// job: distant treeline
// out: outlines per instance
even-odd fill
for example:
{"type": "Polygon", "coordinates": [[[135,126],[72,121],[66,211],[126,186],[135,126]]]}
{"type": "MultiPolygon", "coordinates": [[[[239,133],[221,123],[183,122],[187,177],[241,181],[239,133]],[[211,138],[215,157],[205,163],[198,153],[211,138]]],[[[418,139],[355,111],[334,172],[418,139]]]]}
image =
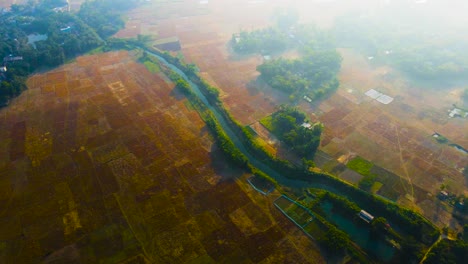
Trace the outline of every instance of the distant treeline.
{"type": "Polygon", "coordinates": [[[352,48],[361,52],[367,57],[372,57],[376,63],[388,63],[394,66],[409,76],[416,79],[433,80],[449,80],[456,78],[466,79],[468,75],[468,45],[467,30],[465,25],[453,26],[446,25],[447,21],[441,21],[432,17],[419,15],[417,18],[413,13],[414,9],[408,10],[400,9],[397,14],[387,10],[373,14],[351,14],[340,17],[335,21],[334,32],[335,38],[338,46],[352,48]]]}
{"type": "Polygon", "coordinates": [[[26,88],[25,81],[28,75],[40,68],[55,67],[79,55],[105,44],[105,39],[112,35],[124,26],[124,21],[121,16],[123,11],[135,6],[140,0],[97,0],[84,2],[78,13],[71,13],[64,9],[58,9],[67,5],[67,1],[59,0],[41,0],[37,4],[19,5],[12,5],[11,11],[0,16],[0,66],[5,67],[0,74],[0,105],[5,105],[13,98],[17,96],[26,88]],[[32,43],[28,40],[28,36],[32,38],[40,36],[42,40],[32,43]]]}
{"type": "Polygon", "coordinates": [[[318,29],[318,28],[311,24],[288,24],[288,27],[282,26],[272,26],[267,28],[249,31],[242,30],[238,33],[232,35],[230,44],[234,51],[239,54],[261,54],[263,55],[278,54],[287,50],[292,49],[302,50],[306,47],[313,47],[314,50],[323,50],[334,49],[335,45],[330,32],[318,29]]]}
{"type": "Polygon", "coordinates": [[[341,65],[341,56],[334,50],[327,50],[317,51],[311,48],[306,50],[301,58],[297,59],[285,59],[281,58],[268,61],[263,64],[258,66],[257,70],[261,73],[260,77],[273,88],[284,91],[289,94],[291,101],[302,99],[305,95],[310,101],[319,99],[328,94],[335,91],[339,87],[339,82],[336,76],[340,69],[341,65]]]}
{"type": "Polygon", "coordinates": [[[336,90],[339,86],[339,82],[336,76],[340,69],[341,65],[341,57],[336,49],[329,32],[318,29],[311,25],[298,25],[296,24],[288,28],[280,27],[272,27],[249,32],[245,31],[233,35],[231,42],[234,51],[238,53],[245,54],[260,53],[266,56],[283,52],[289,49],[297,50],[300,55],[298,59],[288,59],[280,58],[271,60],[267,59],[263,64],[256,68],[261,73],[260,77],[273,88],[281,90],[287,93],[292,101],[304,98],[310,101],[318,99],[336,90]]]}

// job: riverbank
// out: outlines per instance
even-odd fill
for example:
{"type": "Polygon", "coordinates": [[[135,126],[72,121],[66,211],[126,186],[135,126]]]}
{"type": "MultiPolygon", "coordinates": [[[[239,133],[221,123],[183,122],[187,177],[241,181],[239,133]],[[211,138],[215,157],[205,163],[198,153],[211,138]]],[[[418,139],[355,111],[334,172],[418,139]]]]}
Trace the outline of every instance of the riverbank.
{"type": "Polygon", "coordinates": [[[193,91],[213,115],[226,134],[232,141],[236,148],[245,155],[250,163],[256,168],[275,180],[279,185],[297,188],[317,188],[326,190],[342,196],[371,211],[375,214],[386,218],[399,229],[404,231],[405,236],[414,237],[420,241],[421,245],[429,245],[438,238],[439,230],[427,220],[420,215],[410,210],[402,208],[396,204],[375,196],[348,184],[329,174],[313,172],[303,168],[299,168],[281,160],[273,159],[260,148],[256,146],[250,141],[251,137],[246,129],[237,123],[223,106],[216,94],[217,93],[207,93],[209,90],[206,83],[198,75],[193,69],[193,66],[189,67],[179,59],[154,49],[148,50],[147,46],[142,48],[157,58],[165,65],[178,74],[189,84],[193,91]],[[261,159],[257,158],[259,155],[261,159]]]}

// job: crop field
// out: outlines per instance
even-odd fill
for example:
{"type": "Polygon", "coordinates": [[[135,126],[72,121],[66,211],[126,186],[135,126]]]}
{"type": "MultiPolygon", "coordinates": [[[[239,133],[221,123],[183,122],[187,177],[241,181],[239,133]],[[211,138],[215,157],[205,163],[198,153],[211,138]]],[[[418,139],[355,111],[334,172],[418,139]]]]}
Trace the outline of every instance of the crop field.
{"type": "MultiPolygon", "coordinates": [[[[424,93],[424,88],[406,83],[392,69],[383,67],[377,68],[370,65],[366,60],[347,50],[341,50],[344,60],[340,78],[342,85],[338,92],[318,107],[318,118],[326,127],[321,149],[337,159],[347,153],[356,153],[378,166],[385,168],[385,172],[377,171],[377,182],[383,184],[377,193],[383,196],[419,210],[429,218],[440,214],[426,205],[435,203],[432,195],[438,192],[440,185],[451,181],[462,183],[448,191],[460,194],[467,191],[463,177],[459,170],[468,163],[468,156],[449,146],[440,144],[431,136],[434,131],[445,131],[454,141],[466,142],[466,132],[468,128],[468,121],[461,119],[450,119],[444,108],[450,106],[453,101],[450,90],[444,92],[431,90],[424,93]],[[368,90],[376,87],[396,98],[391,104],[385,105],[372,101],[363,94],[368,90]],[[388,75],[393,76],[392,81],[388,81],[388,75]]],[[[452,90],[459,89],[455,86],[452,90]]]]}
{"type": "Polygon", "coordinates": [[[0,1],[0,8],[8,8],[13,4],[21,4],[27,1],[21,0],[4,0],[0,1]]]}
{"type": "Polygon", "coordinates": [[[273,23],[272,16],[275,9],[289,7],[293,4],[301,5],[308,5],[307,14],[303,14],[302,18],[315,21],[323,25],[329,26],[332,17],[350,7],[348,4],[332,5],[325,5],[308,1],[299,1],[295,4],[288,1],[275,1],[274,5],[259,1],[240,1],[234,0],[210,1],[204,4],[200,1],[154,1],[134,10],[129,13],[126,28],[116,35],[120,37],[135,37],[139,34],[151,35],[155,40],[175,37],[179,39],[182,47],[181,51],[186,61],[196,63],[205,79],[222,90],[223,100],[226,105],[238,120],[245,125],[250,124],[273,112],[278,104],[288,102],[288,96],[256,80],[257,76],[256,67],[264,61],[260,55],[246,57],[234,55],[229,50],[228,43],[234,33],[244,30],[251,30],[265,27],[273,23]],[[313,16],[309,12],[313,12],[313,16]]]}
{"type": "Polygon", "coordinates": [[[284,196],[282,196],[275,200],[275,206],[276,206],[283,212],[289,216],[295,223],[301,227],[304,227],[311,222],[314,218],[314,217],[309,210],[301,206],[300,206],[288,198],[284,196]]]}
{"type": "Polygon", "coordinates": [[[29,89],[7,107],[0,110],[0,223],[0,263],[94,263],[98,262],[125,263],[217,263],[225,261],[279,263],[287,261],[301,263],[324,263],[316,244],[307,237],[273,206],[272,198],[258,193],[247,182],[248,176],[228,166],[197,113],[187,107],[188,103],[161,74],[151,72],[135,61],[135,54],[126,52],[114,52],[77,58],[75,63],[65,65],[50,72],[32,76],[28,81],[29,89]]]}
{"type": "MultiPolygon", "coordinates": [[[[427,206],[433,202],[441,184],[450,185],[449,192],[457,194],[468,193],[466,183],[460,171],[468,162],[468,156],[447,145],[438,144],[431,136],[435,131],[468,149],[468,120],[448,118],[447,110],[458,101],[463,87],[446,87],[438,89],[408,82],[398,71],[386,66],[375,66],[363,56],[346,49],[339,49],[344,60],[339,78],[341,85],[337,93],[319,103],[311,105],[304,101],[298,105],[309,113],[310,120],[322,122],[325,126],[320,149],[335,159],[352,152],[391,172],[393,178],[377,179],[381,186],[375,186],[374,191],[383,196],[419,210],[430,218],[436,213],[427,206]],[[390,104],[384,105],[366,96],[364,92],[375,89],[394,98],[390,104]],[[464,184],[448,184],[455,182],[464,184]]],[[[241,123],[255,127],[256,122],[275,111],[278,105],[289,102],[287,95],[269,87],[257,78],[256,67],[264,61],[260,55],[239,56],[232,53],[228,44],[233,33],[265,27],[272,24],[271,16],[276,7],[291,3],[287,1],[277,1],[273,2],[233,1],[209,1],[206,5],[196,1],[167,2],[155,1],[129,12],[127,28],[119,33],[129,38],[139,33],[152,35],[154,40],[172,37],[178,37],[182,48],[180,52],[187,62],[193,62],[198,66],[203,77],[221,90],[221,97],[226,106],[241,123]]],[[[330,26],[333,18],[361,5],[350,6],[344,3],[318,3],[308,0],[308,8],[300,8],[301,18],[304,22],[313,21],[322,26],[330,26]]],[[[258,135],[266,142],[268,150],[280,157],[294,160],[280,144],[274,144],[268,133],[262,132],[258,135]]],[[[338,170],[340,177],[356,184],[361,177],[351,172],[338,170]]],[[[325,170],[335,172],[332,162],[325,170]]],[[[299,0],[296,4],[305,4],[299,0]]]]}

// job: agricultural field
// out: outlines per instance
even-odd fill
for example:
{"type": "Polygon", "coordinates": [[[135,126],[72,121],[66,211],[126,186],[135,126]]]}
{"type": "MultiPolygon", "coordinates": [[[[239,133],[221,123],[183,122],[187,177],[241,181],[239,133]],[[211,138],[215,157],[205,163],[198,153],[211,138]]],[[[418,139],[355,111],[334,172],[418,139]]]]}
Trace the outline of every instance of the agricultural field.
{"type": "Polygon", "coordinates": [[[0,111],[0,229],[0,263],[188,263],[218,263],[228,261],[254,263],[325,263],[316,244],[308,238],[273,205],[273,199],[280,195],[275,191],[267,197],[254,190],[247,181],[249,176],[228,166],[207,131],[203,122],[187,101],[161,73],[152,73],[142,64],[136,62],[136,54],[122,51],[79,57],[74,62],[45,73],[31,76],[28,82],[29,89],[0,111]]]}
{"type": "Polygon", "coordinates": [[[26,1],[10,0],[4,0],[0,1],[0,8],[8,8],[13,4],[20,4],[26,1]]]}
{"type": "MultiPolygon", "coordinates": [[[[385,67],[373,67],[364,59],[348,50],[342,50],[344,61],[341,74],[341,89],[333,96],[318,106],[317,117],[325,126],[325,136],[322,142],[322,149],[336,158],[346,155],[352,152],[396,174],[409,183],[409,188],[403,188],[397,192],[417,204],[425,201],[417,198],[414,189],[418,187],[428,193],[435,194],[442,183],[453,181],[463,183],[449,191],[460,194],[467,190],[465,181],[460,171],[468,162],[468,156],[450,146],[438,143],[432,136],[433,132],[437,131],[463,146],[467,144],[468,120],[449,118],[446,109],[456,100],[454,92],[439,90],[424,91],[425,87],[419,87],[404,81],[393,69],[385,67]],[[367,90],[375,87],[395,98],[393,102],[387,105],[382,104],[364,95],[367,90]]],[[[454,86],[453,91],[460,89],[454,86]]]]}
{"type": "MultiPolygon", "coordinates": [[[[344,61],[339,76],[341,84],[336,94],[318,103],[310,104],[304,100],[298,105],[302,110],[307,111],[312,122],[319,121],[326,125],[322,135],[321,151],[337,161],[349,156],[359,156],[371,162],[376,170],[384,171],[371,191],[421,212],[440,226],[448,225],[451,218],[449,209],[442,212],[437,208],[437,194],[441,185],[446,185],[449,193],[468,195],[468,183],[460,171],[468,162],[468,156],[452,147],[439,143],[431,136],[435,131],[464,148],[468,148],[468,120],[459,118],[449,118],[447,110],[459,101],[463,88],[458,86],[438,88],[422,83],[410,83],[396,70],[387,66],[377,66],[365,57],[349,49],[339,49],[344,61]],[[389,104],[383,104],[365,95],[372,88],[395,99],[389,104]]],[[[181,53],[187,62],[194,62],[200,69],[201,76],[221,90],[221,98],[238,121],[255,129],[268,147],[270,152],[293,161],[298,159],[286,154],[288,150],[276,142],[274,138],[256,122],[277,110],[277,106],[288,101],[287,95],[272,89],[258,78],[257,66],[264,62],[261,55],[241,56],[232,53],[228,44],[233,33],[266,27],[272,23],[271,15],[279,7],[285,7],[287,1],[277,1],[270,3],[259,1],[194,1],[164,2],[154,1],[148,5],[131,11],[128,15],[127,28],[117,35],[123,37],[134,37],[138,34],[151,35],[154,40],[175,37],[180,41],[181,53]]],[[[354,5],[308,1],[308,7],[300,9],[302,22],[314,22],[323,27],[330,27],[336,16],[357,8],[372,9],[380,4],[354,5]]],[[[325,169],[355,184],[361,179],[360,175],[343,167],[342,162],[327,163],[325,169]]],[[[296,4],[304,4],[301,0],[296,4]]]]}
{"type": "MultiPolygon", "coordinates": [[[[288,102],[288,95],[269,87],[261,81],[256,79],[259,74],[256,70],[257,66],[263,62],[264,58],[260,55],[247,57],[232,54],[227,44],[232,35],[242,29],[251,30],[265,27],[273,23],[272,14],[279,8],[290,7],[292,3],[288,1],[277,1],[273,4],[268,4],[263,1],[240,1],[234,0],[212,1],[154,1],[133,10],[127,16],[127,27],[115,35],[119,37],[135,37],[139,34],[150,35],[156,41],[175,37],[180,41],[182,54],[187,62],[194,63],[200,68],[201,76],[213,85],[221,89],[223,101],[238,120],[244,124],[250,124],[273,112],[278,104],[288,102]]],[[[328,5],[313,1],[298,1],[292,5],[307,4],[308,10],[313,10],[314,16],[303,14],[303,18],[325,25],[330,25],[330,18],[350,7],[350,4],[328,5]]],[[[290,52],[285,56],[291,56],[290,52]]]]}

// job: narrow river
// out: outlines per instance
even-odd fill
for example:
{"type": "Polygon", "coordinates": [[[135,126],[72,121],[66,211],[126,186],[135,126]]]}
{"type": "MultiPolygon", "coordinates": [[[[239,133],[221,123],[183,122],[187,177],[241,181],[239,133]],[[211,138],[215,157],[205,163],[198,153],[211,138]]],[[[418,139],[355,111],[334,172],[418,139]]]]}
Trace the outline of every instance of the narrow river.
{"type": "MultiPolygon", "coordinates": [[[[350,199],[348,195],[330,186],[323,184],[314,182],[313,180],[307,181],[291,179],[280,174],[253,156],[249,152],[237,135],[233,131],[223,115],[218,112],[216,108],[212,107],[211,105],[195,83],[191,82],[187,75],[174,65],[170,63],[162,57],[147,50],[148,53],[156,58],[162,63],[181,76],[185,80],[188,82],[194,92],[205,105],[209,109],[211,110],[221,126],[237,148],[248,158],[250,163],[277,181],[280,185],[297,188],[316,188],[323,189],[350,199]]],[[[377,239],[369,240],[369,237],[357,239],[353,236],[353,240],[356,240],[361,247],[369,250],[381,260],[388,261],[393,255],[395,251],[387,244],[382,240],[377,239]],[[376,245],[372,245],[373,242],[376,245]]],[[[344,228],[347,233],[355,234],[357,229],[353,226],[355,225],[340,225],[340,228],[344,228]]],[[[333,218],[334,214],[329,212],[328,211],[327,218],[333,218]]],[[[329,219],[333,222],[341,222],[336,219],[329,219]]],[[[358,206],[365,208],[366,205],[358,204],[358,206]]],[[[366,232],[369,232],[368,228],[364,228],[366,232]]]]}
{"type": "MultiPolygon", "coordinates": [[[[207,99],[200,90],[198,86],[189,79],[187,75],[174,65],[170,63],[162,57],[158,55],[147,50],[147,53],[155,57],[165,65],[178,74],[185,80],[188,82],[192,89],[195,93],[201,100],[205,104],[207,108],[211,110],[225,132],[232,141],[237,148],[248,158],[251,164],[270,176],[276,180],[280,185],[299,188],[310,187],[320,188],[325,189],[330,189],[323,186],[319,186],[315,185],[311,182],[291,179],[281,175],[262,162],[257,159],[252,155],[248,152],[246,148],[242,142],[238,137],[232,130],[223,116],[215,108],[211,106],[207,99]]],[[[329,190],[335,192],[337,190],[329,190]]]]}
{"type": "MultiPolygon", "coordinates": [[[[250,163],[276,180],[280,185],[299,188],[305,188],[310,187],[324,189],[331,192],[347,197],[347,195],[338,191],[330,186],[315,183],[312,181],[306,181],[290,179],[278,173],[257,159],[249,153],[243,143],[231,129],[223,115],[222,115],[213,107],[211,105],[195,83],[191,82],[187,75],[174,65],[169,63],[163,58],[153,53],[150,53],[175,72],[177,73],[188,82],[194,92],[201,100],[212,112],[226,133],[230,138],[238,149],[248,158],[250,163]]],[[[329,210],[327,213],[327,219],[333,223],[338,224],[338,226],[347,232],[359,246],[371,252],[383,261],[389,261],[395,253],[395,249],[381,239],[373,239],[367,234],[371,231],[368,226],[362,227],[359,229],[351,219],[339,218],[336,214],[329,210]],[[368,236],[362,236],[363,231],[368,236]]]]}

